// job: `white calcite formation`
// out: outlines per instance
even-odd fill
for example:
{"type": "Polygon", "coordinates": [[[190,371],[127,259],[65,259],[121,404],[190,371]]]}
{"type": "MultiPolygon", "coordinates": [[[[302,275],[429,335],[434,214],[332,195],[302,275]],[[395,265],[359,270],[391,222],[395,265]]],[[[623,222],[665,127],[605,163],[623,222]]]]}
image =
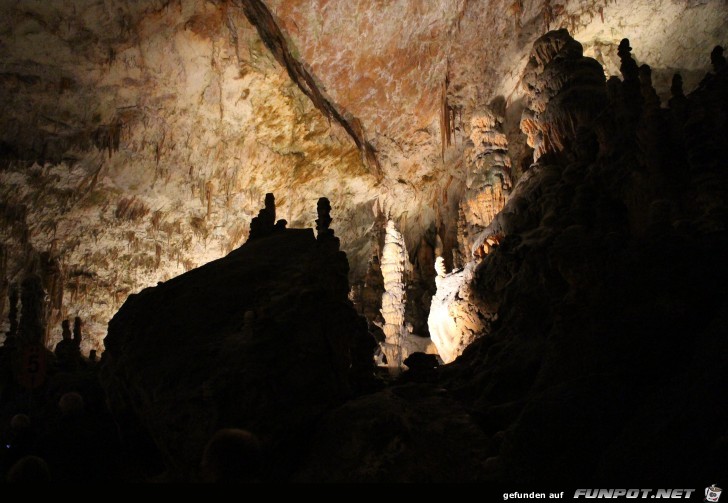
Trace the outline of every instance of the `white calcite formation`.
{"type": "Polygon", "coordinates": [[[437,287],[437,293],[433,296],[428,321],[428,325],[431,339],[444,363],[449,363],[453,361],[476,339],[486,333],[490,323],[496,319],[496,313],[489,313],[481,307],[474,295],[472,285],[476,263],[472,261],[467,264],[464,269],[446,274],[442,257],[438,257],[435,266],[437,273],[436,281],[437,287]]]}
{"type": "Polygon", "coordinates": [[[404,357],[402,353],[402,341],[404,334],[405,295],[404,276],[404,262],[406,258],[406,254],[403,237],[396,228],[394,222],[390,220],[387,224],[384,247],[382,251],[381,268],[384,281],[384,287],[385,291],[382,296],[382,305],[381,312],[384,319],[383,329],[385,336],[385,340],[382,346],[382,350],[387,359],[387,364],[391,369],[399,368],[404,357]]]}
{"type": "Polygon", "coordinates": [[[414,352],[437,353],[429,338],[419,336],[412,333],[412,325],[405,323],[405,314],[406,292],[405,288],[407,255],[404,240],[401,233],[397,229],[393,221],[389,220],[386,227],[385,242],[382,252],[381,269],[384,282],[384,289],[381,312],[384,322],[382,329],[386,339],[381,345],[381,350],[387,360],[387,365],[394,374],[403,368],[403,361],[414,352]]]}

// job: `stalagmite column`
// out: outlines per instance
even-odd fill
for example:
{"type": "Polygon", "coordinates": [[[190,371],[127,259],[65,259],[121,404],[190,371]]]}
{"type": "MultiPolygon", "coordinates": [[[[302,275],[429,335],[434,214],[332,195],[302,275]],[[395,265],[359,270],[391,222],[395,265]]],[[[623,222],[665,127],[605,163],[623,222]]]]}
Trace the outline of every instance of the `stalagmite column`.
{"type": "Polygon", "coordinates": [[[381,312],[385,322],[383,328],[385,339],[382,350],[387,359],[389,369],[391,373],[395,374],[400,370],[403,357],[402,349],[405,307],[404,264],[406,255],[404,241],[401,234],[396,228],[394,222],[390,220],[387,224],[384,248],[383,246],[381,265],[385,291],[382,297],[382,305],[381,312]]]}
{"type": "Polygon", "coordinates": [[[20,336],[20,341],[24,344],[35,344],[40,343],[45,344],[44,336],[45,334],[45,295],[40,277],[36,275],[30,275],[23,280],[21,288],[21,295],[22,309],[18,329],[20,336]]]}
{"type": "Polygon", "coordinates": [[[497,313],[480,302],[476,297],[472,286],[474,278],[476,262],[472,261],[467,263],[464,269],[447,274],[442,257],[438,257],[435,263],[437,292],[432,299],[428,321],[428,326],[432,342],[437,349],[439,356],[445,364],[453,361],[476,339],[488,333],[491,322],[497,318],[497,313]]]}
{"type": "Polygon", "coordinates": [[[504,206],[512,185],[510,173],[511,169],[506,136],[499,130],[503,119],[488,109],[481,109],[471,117],[471,132],[470,136],[473,146],[465,155],[466,176],[466,191],[460,203],[458,225],[458,244],[460,251],[460,260],[455,262],[456,267],[461,267],[473,258],[473,252],[480,244],[477,240],[479,234],[490,224],[497,214],[504,206]]]}

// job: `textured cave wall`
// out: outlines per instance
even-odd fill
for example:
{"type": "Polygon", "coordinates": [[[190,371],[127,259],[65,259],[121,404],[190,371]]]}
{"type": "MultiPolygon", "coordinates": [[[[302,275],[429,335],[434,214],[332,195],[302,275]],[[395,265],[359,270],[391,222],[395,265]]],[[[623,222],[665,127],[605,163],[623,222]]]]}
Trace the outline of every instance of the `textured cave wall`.
{"type": "Polygon", "coordinates": [[[33,4],[5,2],[2,7],[2,87],[0,129],[3,167],[0,176],[4,273],[9,282],[20,282],[25,269],[44,273],[42,253],[56,261],[63,272],[64,299],[51,307],[51,336],[60,337],[60,319],[80,315],[86,322],[89,349],[99,347],[107,322],[129,294],[226,254],[245,240],[249,223],[267,191],[276,193],[279,216],[288,220],[290,226],[313,226],[316,198],[327,194],[345,228],[336,231],[353,246],[367,239],[373,178],[365,169],[356,146],[338,124],[329,122],[309,101],[270,54],[238,6],[221,3],[182,2],[33,4]]]}
{"type": "MultiPolygon", "coordinates": [[[[364,131],[376,151],[387,180],[400,180],[413,187],[413,198],[400,201],[396,190],[382,197],[385,209],[397,215],[409,210],[407,222],[402,225],[410,250],[419,228],[426,228],[432,209],[450,225],[457,207],[448,207],[448,195],[458,197],[462,190],[462,150],[467,144],[471,114],[493,101],[506,109],[506,131],[512,144],[515,170],[519,171],[523,142],[518,126],[524,96],[519,84],[533,40],[550,29],[567,28],[585,47],[586,56],[596,56],[608,75],[618,75],[617,44],[626,36],[639,48],[638,62],[652,65],[658,92],[666,99],[673,71],[680,70],[686,78],[686,90],[692,90],[710,65],[703,49],[723,42],[728,6],[719,0],[700,2],[603,0],[548,2],[537,0],[470,0],[418,2],[403,0],[373,4],[365,0],[348,2],[269,0],[268,4],[296,52],[316,77],[320,88],[346,113],[361,120],[364,131]],[[414,216],[413,207],[421,208],[414,216]]],[[[456,229],[442,230],[452,241],[456,229]]]]}
{"type": "Polygon", "coordinates": [[[221,256],[242,243],[265,192],[276,193],[279,216],[294,226],[313,226],[315,199],[323,195],[331,199],[337,219],[334,226],[352,265],[352,279],[363,279],[378,232],[375,217],[381,212],[401,229],[412,262],[417,260],[422,240],[440,243],[449,269],[458,240],[459,211],[472,166],[467,162],[471,117],[488,105],[502,117],[515,182],[531,155],[518,128],[525,99],[518,85],[532,42],[549,28],[566,27],[605,68],[606,75],[618,74],[617,44],[622,37],[631,37],[638,63],[650,63],[657,92],[664,99],[672,71],[681,70],[689,92],[710,64],[705,49],[724,42],[728,6],[719,0],[695,2],[659,1],[567,1],[560,3],[524,0],[349,2],[301,1],[193,1],[107,2],[94,0],[54,3],[0,1],[0,234],[3,246],[4,292],[29,269],[42,274],[47,291],[51,339],[60,337],[60,319],[79,315],[86,320],[87,350],[99,345],[109,319],[129,294],[221,256]],[[250,6],[267,6],[284,45],[272,46],[250,22],[250,6]],[[310,76],[303,87],[292,79],[291,66],[310,76]]]}

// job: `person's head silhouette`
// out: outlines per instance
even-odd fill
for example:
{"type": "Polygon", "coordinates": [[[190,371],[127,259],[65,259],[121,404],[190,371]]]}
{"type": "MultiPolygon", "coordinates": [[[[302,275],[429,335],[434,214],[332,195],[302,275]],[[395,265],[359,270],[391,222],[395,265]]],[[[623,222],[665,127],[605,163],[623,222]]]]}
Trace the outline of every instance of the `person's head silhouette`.
{"type": "Polygon", "coordinates": [[[217,430],[206,446],[203,455],[202,465],[203,473],[206,479],[211,482],[254,482],[259,480],[260,475],[261,453],[260,443],[257,437],[249,431],[232,428],[217,430]]]}

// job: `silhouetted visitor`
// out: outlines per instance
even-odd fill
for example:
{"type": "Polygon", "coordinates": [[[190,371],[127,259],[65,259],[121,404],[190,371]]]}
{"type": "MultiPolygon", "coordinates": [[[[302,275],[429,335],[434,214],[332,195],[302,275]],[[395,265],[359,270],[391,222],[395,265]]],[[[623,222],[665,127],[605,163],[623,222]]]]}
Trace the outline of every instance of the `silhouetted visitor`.
{"type": "Polygon", "coordinates": [[[87,414],[83,397],[79,393],[70,392],[63,395],[58,402],[60,416],[49,432],[39,443],[39,451],[50,467],[55,480],[65,482],[84,482],[101,480],[108,476],[107,469],[109,461],[109,453],[104,452],[97,443],[98,429],[87,414]]]}
{"type": "Polygon", "coordinates": [[[31,421],[29,416],[25,414],[17,414],[10,420],[10,427],[6,434],[2,439],[2,453],[0,457],[0,473],[4,473],[20,459],[24,456],[30,454],[35,441],[31,421]]]}
{"type": "Polygon", "coordinates": [[[59,408],[63,417],[74,418],[80,417],[84,414],[85,408],[84,399],[79,393],[73,392],[63,394],[59,401],[59,408]]]}
{"type": "Polygon", "coordinates": [[[250,432],[242,429],[227,428],[219,430],[215,433],[206,446],[203,454],[202,469],[205,480],[211,482],[256,482],[260,480],[261,460],[261,447],[258,438],[250,432]]]}
{"type": "Polygon", "coordinates": [[[36,483],[40,482],[45,483],[52,481],[48,464],[41,458],[37,456],[28,455],[19,460],[11,467],[6,476],[7,483],[36,483]]]}

